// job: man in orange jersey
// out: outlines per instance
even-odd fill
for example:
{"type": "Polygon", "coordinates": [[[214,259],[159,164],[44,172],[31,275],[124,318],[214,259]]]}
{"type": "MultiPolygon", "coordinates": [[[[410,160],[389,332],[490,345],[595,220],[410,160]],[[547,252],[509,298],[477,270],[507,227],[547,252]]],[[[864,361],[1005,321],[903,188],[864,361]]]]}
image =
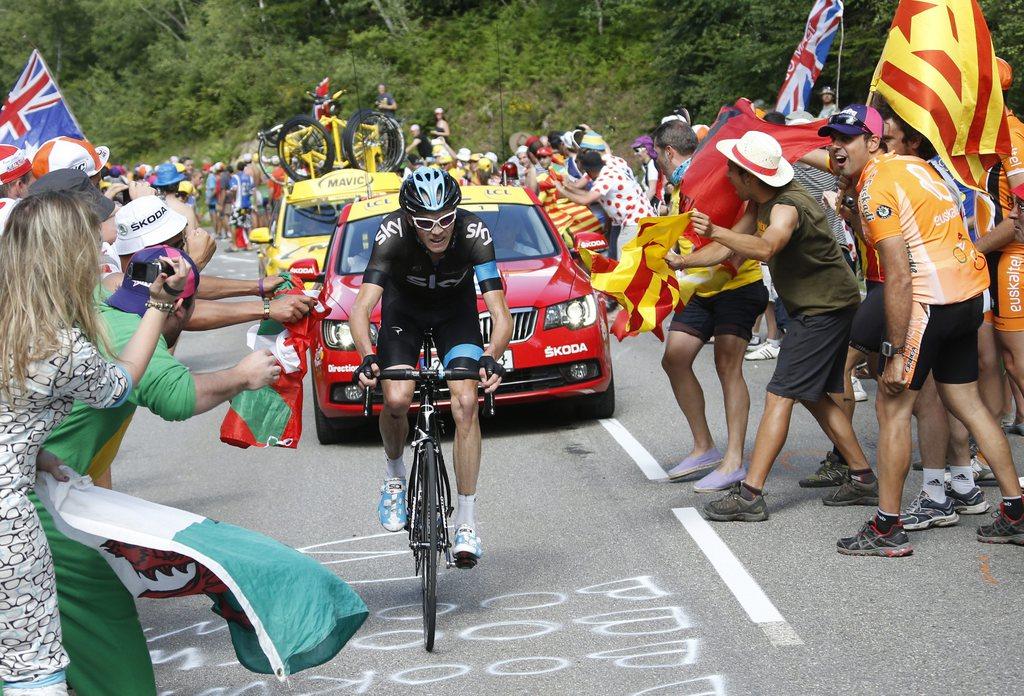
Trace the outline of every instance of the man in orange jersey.
{"type": "Polygon", "coordinates": [[[901,494],[910,464],[910,418],[917,394],[929,374],[933,375],[943,404],[966,426],[988,458],[1004,496],[1000,513],[993,522],[978,529],[978,541],[1024,544],[1024,503],[1007,441],[995,418],[982,402],[977,389],[978,369],[977,333],[982,320],[983,292],[988,285],[987,265],[970,240],[956,200],[939,175],[920,158],[883,153],[881,139],[866,128],[858,115],[866,108],[856,104],[833,116],[820,132],[831,137],[830,157],[841,174],[856,182],[861,222],[865,235],[878,252],[884,272],[886,339],[882,342],[877,409],[879,425],[878,463],[879,509],[856,535],[838,540],[838,552],[850,555],[905,556],[913,552],[899,516],[901,494]]]}

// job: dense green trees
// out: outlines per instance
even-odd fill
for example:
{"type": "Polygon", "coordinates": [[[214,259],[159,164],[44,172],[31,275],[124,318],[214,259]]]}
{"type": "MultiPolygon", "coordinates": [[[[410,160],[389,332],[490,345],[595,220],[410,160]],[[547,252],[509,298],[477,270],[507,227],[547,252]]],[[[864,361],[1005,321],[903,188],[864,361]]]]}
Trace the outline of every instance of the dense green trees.
{"type": "MultiPolygon", "coordinates": [[[[456,142],[499,151],[504,133],[565,127],[585,120],[620,145],[653,125],[667,108],[682,101],[699,120],[710,121],[721,105],[743,95],[773,101],[812,0],[431,0],[20,0],[0,4],[0,89],[9,88],[33,45],[43,51],[89,137],[112,146],[118,159],[155,158],[176,149],[225,158],[260,127],[307,108],[301,94],[329,74],[334,87],[349,89],[344,108],[370,105],[375,82],[387,81],[406,121],[429,119],[434,105],[449,108],[456,142]]],[[[841,82],[842,100],[863,98],[896,2],[891,0],[848,0],[841,82]]],[[[1024,107],[1024,0],[982,0],[999,52],[1020,67],[1021,75],[1012,100],[1024,107]]],[[[821,81],[835,83],[839,42],[837,38],[821,81]]]]}

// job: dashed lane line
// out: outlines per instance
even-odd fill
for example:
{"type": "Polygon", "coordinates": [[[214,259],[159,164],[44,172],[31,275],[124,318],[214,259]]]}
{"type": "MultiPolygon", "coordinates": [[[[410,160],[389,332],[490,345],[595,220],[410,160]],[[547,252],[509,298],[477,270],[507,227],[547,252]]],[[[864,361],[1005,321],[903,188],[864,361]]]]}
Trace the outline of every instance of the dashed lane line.
{"type": "MultiPolygon", "coordinates": [[[[721,538],[701,516],[694,507],[673,508],[673,512],[701,550],[752,621],[759,625],[773,646],[795,646],[804,644],[800,637],[784,618],[743,565],[721,538]]],[[[663,482],[667,480],[664,470],[647,450],[617,419],[612,418],[599,421],[632,459],[649,480],[663,482]]]]}
{"type": "Polygon", "coordinates": [[[654,458],[616,418],[600,419],[599,422],[630,456],[649,480],[661,482],[667,481],[667,477],[663,469],[654,458]]]}
{"type": "Polygon", "coordinates": [[[701,550],[752,621],[759,625],[771,643],[776,646],[795,646],[805,644],[780,613],[758,584],[721,538],[694,507],[673,508],[673,512],[701,550]]]}

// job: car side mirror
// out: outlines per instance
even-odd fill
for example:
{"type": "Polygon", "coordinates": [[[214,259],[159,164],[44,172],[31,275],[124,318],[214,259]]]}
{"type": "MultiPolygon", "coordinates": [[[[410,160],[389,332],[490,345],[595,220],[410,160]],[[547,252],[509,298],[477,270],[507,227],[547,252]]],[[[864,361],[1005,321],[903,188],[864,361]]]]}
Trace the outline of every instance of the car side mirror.
{"type": "Polygon", "coordinates": [[[261,244],[268,244],[272,242],[269,227],[260,227],[252,230],[249,234],[249,240],[254,243],[261,244]]]}
{"type": "Polygon", "coordinates": [[[317,261],[313,258],[303,258],[292,263],[288,270],[295,278],[300,280],[304,283],[311,282],[316,282],[317,277],[322,275],[317,261]]]}
{"type": "Polygon", "coordinates": [[[580,232],[574,236],[574,247],[577,249],[585,249],[592,252],[599,252],[608,248],[608,243],[606,238],[601,234],[593,232],[580,232]]]}

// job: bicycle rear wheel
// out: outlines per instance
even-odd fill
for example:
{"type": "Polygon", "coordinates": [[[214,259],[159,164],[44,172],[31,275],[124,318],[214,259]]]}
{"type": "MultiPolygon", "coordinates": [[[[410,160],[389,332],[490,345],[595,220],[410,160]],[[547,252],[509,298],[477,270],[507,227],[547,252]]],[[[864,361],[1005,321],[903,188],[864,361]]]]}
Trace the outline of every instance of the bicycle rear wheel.
{"type": "Polygon", "coordinates": [[[296,116],[286,122],[280,132],[277,147],[282,166],[293,180],[298,181],[322,176],[331,170],[335,157],[327,132],[319,122],[307,116],[296,116]]]}
{"type": "Polygon", "coordinates": [[[346,122],[346,126],[343,132],[342,145],[346,157],[350,164],[364,170],[368,170],[368,160],[372,159],[375,165],[375,171],[382,172],[395,171],[401,163],[404,156],[404,139],[401,128],[395,120],[386,114],[370,109],[356,110],[346,122]]]}
{"type": "Polygon", "coordinates": [[[420,565],[422,598],[424,644],[428,652],[433,650],[436,624],[436,580],[438,557],[438,514],[436,455],[433,442],[428,441],[423,444],[422,456],[423,463],[419,488],[422,503],[420,521],[422,533],[421,541],[427,546],[423,550],[422,561],[420,565]]]}

